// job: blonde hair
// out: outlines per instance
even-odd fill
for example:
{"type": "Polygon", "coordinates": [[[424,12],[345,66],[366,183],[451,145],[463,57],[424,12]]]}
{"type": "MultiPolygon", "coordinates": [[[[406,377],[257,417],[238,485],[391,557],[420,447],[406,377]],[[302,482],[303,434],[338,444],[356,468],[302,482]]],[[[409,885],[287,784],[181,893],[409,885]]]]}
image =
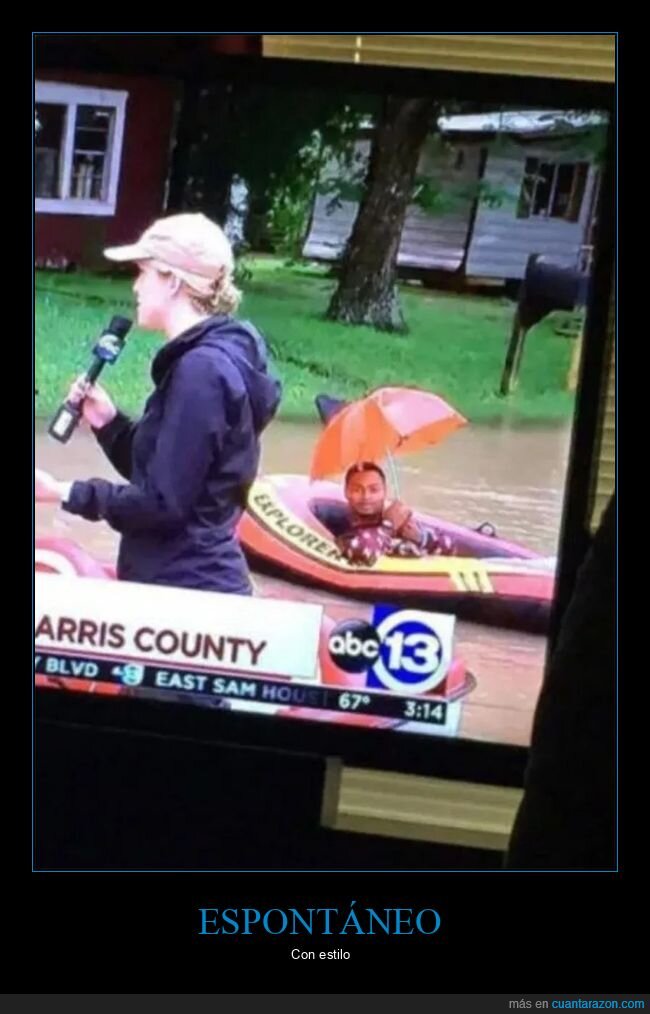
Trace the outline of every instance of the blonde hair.
{"type": "Polygon", "coordinates": [[[161,261],[152,260],[152,265],[162,274],[172,275],[181,281],[184,289],[196,309],[200,312],[210,314],[233,314],[239,306],[242,298],[242,293],[234,284],[232,267],[224,266],[221,275],[215,279],[211,279],[179,269],[161,261]]]}

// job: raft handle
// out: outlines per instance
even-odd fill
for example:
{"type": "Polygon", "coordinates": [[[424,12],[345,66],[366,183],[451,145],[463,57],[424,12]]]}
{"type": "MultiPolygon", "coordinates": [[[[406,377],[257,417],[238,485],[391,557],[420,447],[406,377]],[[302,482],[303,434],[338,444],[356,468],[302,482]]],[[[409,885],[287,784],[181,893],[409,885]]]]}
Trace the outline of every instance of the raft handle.
{"type": "Polygon", "coordinates": [[[475,529],[477,533],[493,538],[497,537],[496,528],[489,522],[484,522],[475,529]]]}

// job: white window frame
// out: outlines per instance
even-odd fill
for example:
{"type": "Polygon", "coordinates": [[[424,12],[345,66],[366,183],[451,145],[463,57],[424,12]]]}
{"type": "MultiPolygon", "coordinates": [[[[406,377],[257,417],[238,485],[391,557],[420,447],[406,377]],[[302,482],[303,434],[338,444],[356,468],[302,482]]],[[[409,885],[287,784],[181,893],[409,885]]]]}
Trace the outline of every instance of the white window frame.
{"type": "Polygon", "coordinates": [[[66,111],[61,162],[61,198],[35,198],[35,209],[37,213],[113,216],[116,208],[128,92],[46,81],[35,81],[35,103],[51,103],[66,106],[66,111]],[[106,166],[107,182],[105,199],[74,198],[70,194],[76,118],[76,110],[79,105],[108,106],[115,111],[112,135],[109,141],[106,166]]]}

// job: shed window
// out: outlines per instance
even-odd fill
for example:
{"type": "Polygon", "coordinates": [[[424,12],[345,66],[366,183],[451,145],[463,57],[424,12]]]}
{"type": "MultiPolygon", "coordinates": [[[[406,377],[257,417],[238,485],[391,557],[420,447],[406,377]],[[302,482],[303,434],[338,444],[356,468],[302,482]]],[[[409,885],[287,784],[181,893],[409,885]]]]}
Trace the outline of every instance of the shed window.
{"type": "Polygon", "coordinates": [[[538,217],[561,219],[574,222],[579,221],[583,203],[589,166],[588,162],[556,162],[544,161],[538,158],[527,158],[520,194],[517,213],[519,218],[538,217]]]}

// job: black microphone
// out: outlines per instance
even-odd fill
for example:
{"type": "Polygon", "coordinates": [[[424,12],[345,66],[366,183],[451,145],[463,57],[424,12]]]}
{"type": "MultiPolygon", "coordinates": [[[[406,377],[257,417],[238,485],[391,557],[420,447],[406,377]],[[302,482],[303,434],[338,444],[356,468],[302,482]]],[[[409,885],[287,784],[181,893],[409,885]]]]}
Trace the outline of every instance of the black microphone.
{"type": "MultiPolygon", "coordinates": [[[[96,380],[107,363],[112,364],[117,360],[124,346],[126,336],[132,325],[132,321],[120,316],[116,316],[111,319],[109,326],[102,333],[93,349],[91,364],[84,377],[85,381],[92,385],[96,380]]],[[[48,431],[51,436],[63,444],[67,442],[81,419],[83,400],[77,404],[73,404],[67,401],[62,404],[50,424],[48,431]]]]}

